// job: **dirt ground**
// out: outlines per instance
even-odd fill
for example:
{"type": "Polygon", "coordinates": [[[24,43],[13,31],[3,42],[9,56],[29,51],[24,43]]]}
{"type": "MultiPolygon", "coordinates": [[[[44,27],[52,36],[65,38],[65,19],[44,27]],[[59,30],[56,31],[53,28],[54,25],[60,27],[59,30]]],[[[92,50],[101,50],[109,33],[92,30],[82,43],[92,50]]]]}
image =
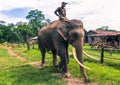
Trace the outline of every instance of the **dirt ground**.
{"type": "MultiPolygon", "coordinates": [[[[64,79],[67,83],[67,85],[97,85],[97,84],[92,82],[88,83],[84,83],[84,81],[78,78],[75,78],[72,77],[68,78],[63,78],[63,81],[64,79]]],[[[12,56],[13,56],[22,61],[26,61],[26,59],[16,54],[10,47],[2,46],[3,48],[8,50],[8,53],[12,56]]],[[[38,68],[36,69],[41,69],[43,67],[40,66],[40,62],[36,61],[38,62],[33,62],[27,63],[34,67],[38,68]]],[[[60,76],[60,74],[52,74],[55,75],[60,76]]]]}

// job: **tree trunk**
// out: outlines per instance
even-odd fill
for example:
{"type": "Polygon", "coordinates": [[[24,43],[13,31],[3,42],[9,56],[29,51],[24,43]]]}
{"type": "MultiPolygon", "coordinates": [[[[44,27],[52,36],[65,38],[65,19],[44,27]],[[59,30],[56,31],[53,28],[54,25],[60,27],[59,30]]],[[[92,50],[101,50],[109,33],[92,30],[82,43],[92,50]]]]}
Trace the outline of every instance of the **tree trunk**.
{"type": "Polygon", "coordinates": [[[26,39],[27,49],[30,50],[30,47],[28,39],[28,35],[26,33],[26,39]]]}

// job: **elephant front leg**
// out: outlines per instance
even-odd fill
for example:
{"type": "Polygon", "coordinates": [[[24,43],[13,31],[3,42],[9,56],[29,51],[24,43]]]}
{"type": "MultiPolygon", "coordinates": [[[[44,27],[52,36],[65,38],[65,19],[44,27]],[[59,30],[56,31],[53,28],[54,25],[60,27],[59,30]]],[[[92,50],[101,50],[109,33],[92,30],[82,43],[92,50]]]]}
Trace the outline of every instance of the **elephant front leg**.
{"type": "Polygon", "coordinates": [[[62,76],[63,78],[67,78],[71,77],[71,75],[68,71],[68,63],[67,65],[68,61],[67,63],[67,57],[63,57],[63,59],[61,63],[62,63],[62,76]]]}
{"type": "Polygon", "coordinates": [[[69,59],[68,48],[68,44],[66,47],[66,50],[67,48],[66,52],[67,64],[69,64],[69,59]]]}
{"type": "Polygon", "coordinates": [[[61,59],[60,64],[61,69],[62,67],[62,77],[67,78],[68,78],[72,75],[68,72],[68,68],[67,64],[68,62],[66,52],[65,50],[63,53],[63,49],[61,53],[60,51],[58,55],[60,56],[60,61],[61,59]]]}

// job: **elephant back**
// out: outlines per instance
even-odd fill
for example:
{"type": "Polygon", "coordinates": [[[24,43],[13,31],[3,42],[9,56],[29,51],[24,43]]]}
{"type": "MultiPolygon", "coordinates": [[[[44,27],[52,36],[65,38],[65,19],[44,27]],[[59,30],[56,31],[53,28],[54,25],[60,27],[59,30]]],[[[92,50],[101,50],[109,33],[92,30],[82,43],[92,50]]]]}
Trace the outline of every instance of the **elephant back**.
{"type": "Polygon", "coordinates": [[[49,32],[54,29],[58,27],[56,26],[61,23],[60,22],[59,20],[56,20],[52,22],[48,25],[41,28],[39,32],[49,31],[49,32]]]}
{"type": "Polygon", "coordinates": [[[56,28],[59,23],[60,25],[61,21],[57,20],[56,20],[52,22],[48,25],[50,29],[51,28],[56,28]]]}

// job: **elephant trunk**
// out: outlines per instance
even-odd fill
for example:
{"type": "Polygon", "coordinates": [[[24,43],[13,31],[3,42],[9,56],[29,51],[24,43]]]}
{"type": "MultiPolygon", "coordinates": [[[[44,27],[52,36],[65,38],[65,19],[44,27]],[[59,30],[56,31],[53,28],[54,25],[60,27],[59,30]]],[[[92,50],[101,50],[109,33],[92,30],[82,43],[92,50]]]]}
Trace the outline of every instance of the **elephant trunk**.
{"type": "Polygon", "coordinates": [[[83,50],[83,46],[82,43],[78,42],[79,43],[75,43],[74,46],[76,48],[73,48],[73,52],[74,50],[73,55],[74,57],[77,62],[79,63],[82,76],[84,77],[84,81],[87,82],[88,80],[88,79],[85,69],[86,69],[90,70],[91,69],[83,65],[84,60],[83,59],[83,55],[82,57],[83,53],[82,55],[83,50]],[[75,51],[76,49],[76,53],[75,55],[75,51]],[[77,58],[76,56],[77,53],[77,58]]]}

